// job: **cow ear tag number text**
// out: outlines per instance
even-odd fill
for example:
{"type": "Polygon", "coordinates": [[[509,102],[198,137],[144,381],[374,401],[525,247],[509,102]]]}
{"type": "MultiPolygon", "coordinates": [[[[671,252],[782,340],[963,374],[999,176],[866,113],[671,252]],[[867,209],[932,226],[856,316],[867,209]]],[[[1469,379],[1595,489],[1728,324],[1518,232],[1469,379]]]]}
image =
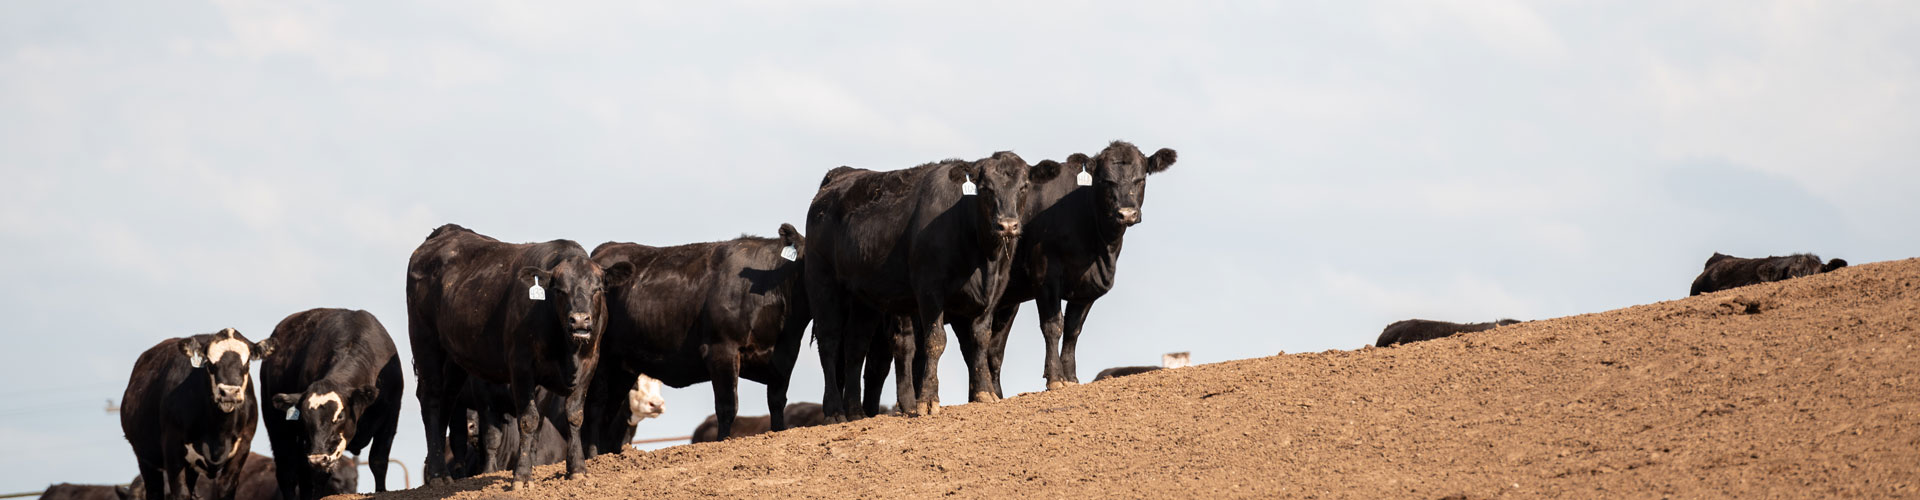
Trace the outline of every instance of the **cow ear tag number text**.
{"type": "Polygon", "coordinates": [[[539,280],[537,276],[534,279],[534,283],[528,290],[529,299],[537,301],[541,301],[545,300],[545,296],[544,289],[538,284],[539,280]]]}
{"type": "Polygon", "coordinates": [[[1093,183],[1091,174],[1083,169],[1080,173],[1076,175],[1076,181],[1078,186],[1091,186],[1093,183]]]}
{"type": "Polygon", "coordinates": [[[790,261],[796,261],[798,256],[797,249],[793,246],[790,245],[783,248],[780,254],[783,259],[790,261]]]}
{"type": "Polygon", "coordinates": [[[961,192],[963,196],[972,196],[976,194],[976,185],[970,181],[970,175],[965,177],[965,181],[961,185],[961,192]]]}
{"type": "Polygon", "coordinates": [[[298,419],[300,414],[297,406],[289,406],[286,411],[285,416],[285,420],[292,421],[298,419]]]}

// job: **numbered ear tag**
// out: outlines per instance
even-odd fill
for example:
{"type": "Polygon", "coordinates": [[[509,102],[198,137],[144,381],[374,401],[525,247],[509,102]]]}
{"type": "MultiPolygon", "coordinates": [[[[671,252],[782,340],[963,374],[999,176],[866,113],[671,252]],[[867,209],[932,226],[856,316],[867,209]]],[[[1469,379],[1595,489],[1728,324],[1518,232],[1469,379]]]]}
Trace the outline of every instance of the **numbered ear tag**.
{"type": "Polygon", "coordinates": [[[780,255],[784,259],[790,261],[796,261],[798,257],[797,250],[794,246],[789,245],[783,248],[780,255]]]}
{"type": "Polygon", "coordinates": [[[205,358],[200,352],[194,352],[190,357],[190,366],[194,368],[199,368],[203,366],[205,358]]]}
{"type": "Polygon", "coordinates": [[[299,410],[297,406],[289,406],[285,413],[285,420],[292,421],[298,419],[300,414],[299,410]]]}
{"type": "Polygon", "coordinates": [[[1078,186],[1091,186],[1093,183],[1092,175],[1083,169],[1079,174],[1076,175],[1076,182],[1078,186]]]}
{"type": "Polygon", "coordinates": [[[534,284],[528,290],[529,299],[537,301],[541,301],[545,300],[545,293],[543,288],[538,283],[540,279],[536,276],[534,279],[534,284]]]}
{"type": "Polygon", "coordinates": [[[976,195],[976,188],[975,184],[971,182],[969,175],[961,185],[961,192],[963,196],[971,196],[976,195]]]}

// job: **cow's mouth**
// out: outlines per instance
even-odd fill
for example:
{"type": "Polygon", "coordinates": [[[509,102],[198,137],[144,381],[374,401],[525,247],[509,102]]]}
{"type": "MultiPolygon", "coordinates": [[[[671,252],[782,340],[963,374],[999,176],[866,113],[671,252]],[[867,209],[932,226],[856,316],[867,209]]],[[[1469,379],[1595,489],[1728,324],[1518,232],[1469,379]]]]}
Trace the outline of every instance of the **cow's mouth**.
{"type": "Polygon", "coordinates": [[[234,399],[216,398],[215,402],[218,409],[224,413],[231,413],[238,409],[244,402],[242,399],[234,399]]]}
{"type": "Polygon", "coordinates": [[[573,340],[583,342],[587,341],[591,339],[591,330],[572,330],[571,335],[573,340]]]}

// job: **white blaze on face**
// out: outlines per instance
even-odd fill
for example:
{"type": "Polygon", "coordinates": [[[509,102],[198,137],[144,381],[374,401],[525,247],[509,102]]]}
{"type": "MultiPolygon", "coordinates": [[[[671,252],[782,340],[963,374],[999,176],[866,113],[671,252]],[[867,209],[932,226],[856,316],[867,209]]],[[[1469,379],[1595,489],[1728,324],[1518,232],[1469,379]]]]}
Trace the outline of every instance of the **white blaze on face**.
{"type": "Polygon", "coordinates": [[[664,410],[664,398],[662,393],[660,381],[641,374],[637,379],[636,385],[629,393],[629,401],[631,413],[628,422],[629,426],[637,425],[639,421],[646,419],[660,416],[664,410]]]}
{"type": "Polygon", "coordinates": [[[230,353],[238,355],[240,363],[245,364],[249,362],[251,347],[247,342],[233,338],[226,338],[215,342],[207,349],[208,355],[208,360],[217,363],[222,361],[224,356],[230,353]]]}
{"type": "Polygon", "coordinates": [[[328,392],[328,393],[313,395],[308,398],[307,405],[309,411],[317,411],[326,403],[331,402],[335,404],[334,411],[330,421],[337,421],[341,419],[344,408],[344,402],[337,392],[328,392]]]}
{"type": "Polygon", "coordinates": [[[1163,355],[1162,368],[1178,368],[1190,366],[1190,352],[1178,352],[1176,353],[1168,353],[1163,355]]]}
{"type": "Polygon", "coordinates": [[[336,436],[336,445],[334,450],[330,453],[326,455],[309,455],[309,461],[312,462],[318,461],[324,458],[330,461],[337,461],[344,453],[348,443],[343,433],[336,436]]]}

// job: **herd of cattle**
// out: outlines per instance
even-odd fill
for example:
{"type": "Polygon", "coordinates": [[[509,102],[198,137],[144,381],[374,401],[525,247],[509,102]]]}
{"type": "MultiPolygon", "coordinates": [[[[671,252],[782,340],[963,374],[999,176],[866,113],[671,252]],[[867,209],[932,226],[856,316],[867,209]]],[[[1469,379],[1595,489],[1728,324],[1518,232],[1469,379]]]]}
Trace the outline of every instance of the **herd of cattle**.
{"type": "MultiPolygon", "coordinates": [[[[696,431],[696,442],[883,414],[879,391],[890,369],[894,375],[896,412],[915,416],[939,413],[937,369],[949,326],[960,343],[972,402],[1002,399],[1001,362],[1018,304],[1034,300],[1046,348],[1043,371],[1049,390],[1079,383],[1074,350],[1092,304],[1112,288],[1125,233],[1143,220],[1146,178],[1176,163],[1172,148],[1150,154],[1117,140],[1096,154],[1030,163],[1010,151],[975,160],[946,160],[890,172],[838,167],[826,173],[807,210],[805,235],[789,223],[780,225],[776,236],[662,247],[610,241],[589,251],[571,240],[510,244],[450,223],[432,231],[407,261],[407,327],[427,448],[423,472],[429,485],[489,471],[512,470],[515,490],[530,479],[533,465],[565,461],[568,478],[582,476],[584,459],[625,449],[639,420],[660,414],[659,387],[711,383],[716,413],[696,431]],[[817,344],[826,389],[821,404],[786,402],[788,383],[809,324],[817,344]],[[738,418],[736,387],[741,377],[767,385],[768,417],[738,418]]],[[[385,472],[404,397],[403,367],[393,340],[381,323],[364,310],[316,309],[290,315],[257,343],[234,329],[159,342],[138,358],[122,402],[121,423],[140,467],[135,486],[91,492],[128,498],[305,500],[355,490],[353,458],[365,448],[377,491],[386,491],[385,472]],[[273,457],[249,453],[257,419],[264,418],[273,457]],[[258,398],[248,371],[253,362],[261,364],[258,398]],[[271,488],[247,487],[265,476],[271,488]]],[[[1716,254],[1694,286],[1694,293],[1844,267],[1805,256],[1741,260],[1716,254]]],[[[1376,344],[1383,346],[1496,327],[1510,322],[1461,325],[1415,320],[1391,324],[1376,344]]],[[[1143,372],[1155,367],[1124,367],[1103,371],[1100,378],[1143,372]]]]}

